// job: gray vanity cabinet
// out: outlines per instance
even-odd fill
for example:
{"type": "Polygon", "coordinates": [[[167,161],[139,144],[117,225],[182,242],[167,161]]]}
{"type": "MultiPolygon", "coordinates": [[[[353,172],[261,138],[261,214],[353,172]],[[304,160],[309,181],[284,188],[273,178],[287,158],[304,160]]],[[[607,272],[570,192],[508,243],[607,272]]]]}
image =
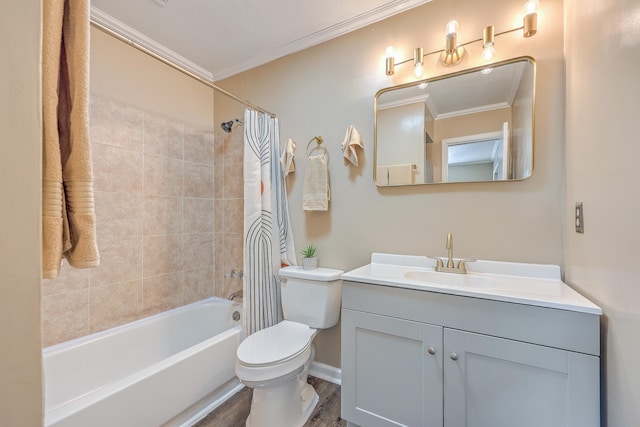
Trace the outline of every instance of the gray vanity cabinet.
{"type": "Polygon", "coordinates": [[[342,417],[352,426],[372,427],[383,426],[472,427],[599,427],[599,316],[546,308],[345,281],[343,287],[342,332],[342,417]]]}
{"type": "Polygon", "coordinates": [[[445,382],[444,407],[444,427],[476,426],[481,427],[516,426],[520,427],[561,426],[599,426],[599,386],[598,382],[599,358],[579,353],[455,330],[444,329],[445,382]]]}
{"type": "Polygon", "coordinates": [[[350,420],[361,426],[442,426],[443,414],[443,386],[442,327],[350,310],[342,310],[343,352],[352,356],[343,359],[342,378],[343,418],[350,420]]]}

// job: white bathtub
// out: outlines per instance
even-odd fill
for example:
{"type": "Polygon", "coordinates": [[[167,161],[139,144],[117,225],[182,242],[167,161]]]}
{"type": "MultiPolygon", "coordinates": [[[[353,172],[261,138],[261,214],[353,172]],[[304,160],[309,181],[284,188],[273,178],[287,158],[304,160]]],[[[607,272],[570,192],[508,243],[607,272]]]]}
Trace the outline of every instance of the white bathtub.
{"type": "Polygon", "coordinates": [[[236,351],[241,339],[241,322],[232,320],[233,311],[241,312],[241,305],[220,298],[211,298],[105,331],[43,349],[43,359],[45,399],[45,426],[67,427],[127,427],[189,425],[242,388],[234,373],[236,351]]]}

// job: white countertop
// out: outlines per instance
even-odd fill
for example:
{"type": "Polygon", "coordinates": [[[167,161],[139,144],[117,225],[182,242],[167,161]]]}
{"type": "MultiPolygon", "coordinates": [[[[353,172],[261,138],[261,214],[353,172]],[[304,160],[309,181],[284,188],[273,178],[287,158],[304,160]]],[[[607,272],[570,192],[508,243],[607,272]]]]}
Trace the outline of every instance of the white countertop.
{"type": "Polygon", "coordinates": [[[603,310],[560,280],[560,267],[553,265],[531,264],[488,261],[479,260],[466,262],[467,275],[451,273],[435,272],[436,259],[419,256],[409,256],[373,253],[369,264],[343,274],[342,280],[378,285],[479,298],[601,315],[603,310]]]}

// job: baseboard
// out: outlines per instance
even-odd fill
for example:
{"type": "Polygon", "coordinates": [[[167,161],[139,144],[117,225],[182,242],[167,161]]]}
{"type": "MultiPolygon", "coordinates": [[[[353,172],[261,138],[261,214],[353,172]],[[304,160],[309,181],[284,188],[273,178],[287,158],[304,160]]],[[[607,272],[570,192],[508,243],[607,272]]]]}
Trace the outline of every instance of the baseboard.
{"type": "Polygon", "coordinates": [[[317,362],[312,362],[310,367],[309,374],[310,375],[323,380],[339,385],[341,385],[341,369],[323,363],[317,362]]]}

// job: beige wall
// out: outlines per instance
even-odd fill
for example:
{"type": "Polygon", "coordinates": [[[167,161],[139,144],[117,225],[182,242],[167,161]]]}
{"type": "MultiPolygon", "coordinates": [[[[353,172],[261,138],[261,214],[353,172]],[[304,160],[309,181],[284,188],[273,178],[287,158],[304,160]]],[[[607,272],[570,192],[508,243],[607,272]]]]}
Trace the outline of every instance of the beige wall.
{"type": "Polygon", "coordinates": [[[186,123],[198,128],[211,129],[213,117],[213,93],[211,89],[134,48],[123,43],[99,30],[91,28],[91,59],[90,80],[92,93],[148,112],[155,113],[173,120],[186,123]]]}
{"type": "Polygon", "coordinates": [[[41,4],[40,0],[27,0],[19,2],[3,2],[0,15],[0,34],[3,65],[0,69],[0,92],[4,100],[0,105],[0,121],[2,153],[0,157],[0,198],[2,202],[2,220],[0,226],[0,334],[2,341],[0,355],[0,425],[33,427],[42,425],[42,403],[40,329],[40,300],[41,178],[41,78],[40,74],[41,4]]]}
{"type": "MultiPolygon", "coordinates": [[[[413,183],[425,183],[425,161],[426,157],[425,148],[425,116],[426,106],[425,102],[416,102],[377,110],[376,119],[378,148],[377,152],[378,166],[388,166],[402,164],[413,164],[415,168],[413,174],[413,183]]],[[[387,185],[387,174],[383,176],[377,175],[377,182],[383,185],[387,185]]]]}
{"type": "MultiPolygon", "coordinates": [[[[456,184],[402,188],[377,188],[373,182],[373,98],[378,89],[413,80],[411,66],[399,66],[394,77],[386,77],[384,71],[384,49],[391,44],[404,52],[401,59],[411,58],[414,47],[421,46],[428,52],[444,46],[444,26],[453,17],[460,22],[460,41],[481,37],[483,26],[494,23],[497,32],[522,25],[523,2],[519,0],[498,0],[482,1],[465,0],[461,1],[436,1],[336,39],[222,81],[220,85],[276,113],[280,119],[282,141],[292,137],[298,144],[295,174],[288,179],[289,204],[296,247],[312,242],[319,247],[319,265],[349,270],[367,263],[372,252],[444,255],[446,232],[454,233],[455,255],[472,258],[563,264],[562,218],[564,91],[562,0],[548,0],[541,3],[538,36],[524,40],[519,33],[498,37],[496,61],[528,54],[536,58],[538,75],[536,119],[535,170],[531,178],[521,182],[456,184]],[[301,207],[302,187],[306,163],[305,146],[314,135],[323,135],[328,146],[332,198],[329,212],[303,212],[301,207]],[[353,124],[360,132],[366,148],[359,168],[344,167],[340,147],[348,124],[353,124]]],[[[339,329],[334,328],[318,336],[318,360],[339,367],[339,329]]],[[[460,66],[452,69],[437,65],[435,57],[428,57],[425,65],[427,77],[480,65],[481,46],[474,44],[460,66]]],[[[234,105],[227,111],[216,96],[216,123],[235,114],[240,107],[234,105]]]]}
{"type": "MultiPolygon", "coordinates": [[[[442,140],[477,134],[495,132],[501,132],[504,122],[513,123],[512,116],[512,109],[507,107],[467,115],[435,120],[434,127],[434,143],[428,146],[428,156],[432,161],[434,165],[434,178],[437,182],[442,180],[442,151],[443,147],[442,140]]],[[[492,180],[493,174],[492,167],[488,167],[491,169],[488,180],[492,180]]]]}
{"type": "Polygon", "coordinates": [[[565,0],[566,39],[565,44],[567,83],[566,142],[566,194],[564,219],[565,229],[565,280],[603,307],[604,315],[602,344],[605,357],[603,386],[606,409],[602,414],[608,427],[640,426],[640,339],[640,289],[637,270],[639,250],[640,224],[638,220],[640,169],[637,165],[640,158],[638,127],[640,88],[640,3],[630,0],[609,0],[594,2],[565,0]],[[573,225],[574,205],[580,201],[584,203],[584,234],[577,234],[573,225]]]}

